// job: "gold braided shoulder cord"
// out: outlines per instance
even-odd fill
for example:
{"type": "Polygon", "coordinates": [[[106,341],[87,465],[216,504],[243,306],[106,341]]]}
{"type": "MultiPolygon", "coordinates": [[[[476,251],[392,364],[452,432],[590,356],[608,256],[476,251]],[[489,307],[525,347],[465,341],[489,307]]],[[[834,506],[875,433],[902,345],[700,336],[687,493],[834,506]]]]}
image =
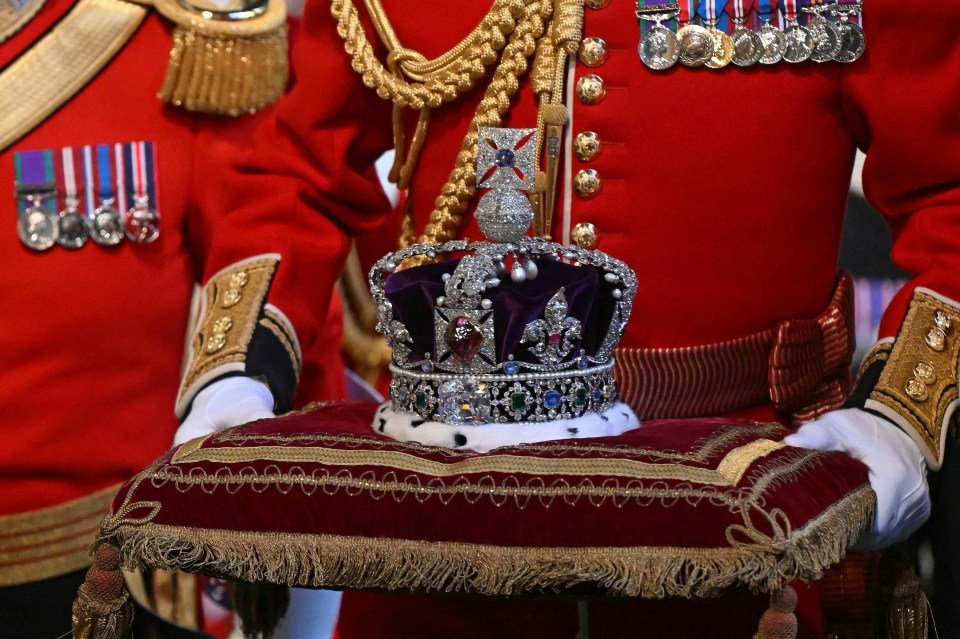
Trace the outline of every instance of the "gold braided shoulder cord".
{"type": "MultiPolygon", "coordinates": [[[[403,151],[399,112],[404,106],[420,110],[420,119],[410,151],[402,166],[396,164],[391,176],[403,188],[408,185],[425,132],[430,109],[452,101],[473,87],[474,81],[486,76],[486,67],[497,60],[497,53],[502,49],[497,66],[472,119],[453,168],[437,199],[428,224],[417,241],[427,243],[444,242],[455,235],[475,190],[474,164],[477,150],[477,130],[479,126],[499,126],[510,107],[510,99],[519,89],[519,79],[528,69],[530,60],[538,50],[538,42],[554,41],[540,48],[552,60],[539,66],[536,82],[543,105],[558,101],[562,93],[562,72],[567,55],[576,48],[582,26],[583,0],[496,0],[484,20],[457,46],[434,60],[426,60],[421,54],[401,46],[378,0],[365,0],[378,34],[389,50],[387,68],[376,59],[351,0],[332,0],[331,11],[337,22],[338,33],[344,39],[345,47],[365,85],[375,90],[379,96],[394,103],[394,129],[398,155],[403,151]],[[556,27],[551,26],[550,38],[542,38],[552,16],[556,27]]],[[[414,238],[412,223],[406,218],[402,243],[409,244],[414,238]]],[[[537,125],[542,130],[544,119],[542,108],[537,125]]]]}

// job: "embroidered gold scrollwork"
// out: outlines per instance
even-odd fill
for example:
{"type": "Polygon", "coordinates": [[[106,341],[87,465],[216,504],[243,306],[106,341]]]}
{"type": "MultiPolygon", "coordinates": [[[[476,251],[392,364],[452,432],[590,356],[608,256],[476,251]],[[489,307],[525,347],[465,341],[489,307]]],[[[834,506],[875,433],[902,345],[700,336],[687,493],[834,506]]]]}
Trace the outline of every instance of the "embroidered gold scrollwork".
{"type": "MultiPolygon", "coordinates": [[[[930,468],[936,471],[942,463],[947,430],[946,426],[958,397],[957,372],[960,353],[960,337],[955,326],[960,319],[960,308],[953,302],[924,289],[916,289],[897,337],[893,343],[878,382],[866,403],[866,407],[882,413],[903,428],[919,445],[930,468]]],[[[882,357],[882,352],[876,351],[872,361],[882,357]]]]}

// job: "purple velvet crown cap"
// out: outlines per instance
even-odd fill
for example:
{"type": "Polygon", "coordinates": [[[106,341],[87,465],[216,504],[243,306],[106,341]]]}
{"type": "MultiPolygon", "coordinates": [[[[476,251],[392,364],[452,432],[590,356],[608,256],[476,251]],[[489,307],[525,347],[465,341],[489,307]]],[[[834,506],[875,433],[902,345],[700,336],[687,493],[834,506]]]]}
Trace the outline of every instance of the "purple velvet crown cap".
{"type": "MultiPolygon", "coordinates": [[[[505,362],[512,353],[514,360],[533,363],[537,361],[530,349],[532,345],[520,343],[526,325],[543,317],[547,303],[562,287],[569,306],[569,316],[580,320],[582,327],[581,335],[565,361],[579,357],[581,350],[590,357],[596,353],[610,325],[617,301],[611,293],[614,286],[603,279],[600,269],[587,265],[576,266],[549,259],[536,260],[539,273],[535,279],[518,283],[505,276],[497,287],[487,290],[484,298],[491,300],[494,319],[496,361],[505,362]]],[[[434,330],[436,300],[444,295],[443,275],[454,271],[460,260],[454,259],[436,263],[426,264],[390,274],[384,283],[384,293],[392,305],[394,318],[404,325],[413,341],[409,361],[421,361],[427,352],[435,355],[434,330]]]]}

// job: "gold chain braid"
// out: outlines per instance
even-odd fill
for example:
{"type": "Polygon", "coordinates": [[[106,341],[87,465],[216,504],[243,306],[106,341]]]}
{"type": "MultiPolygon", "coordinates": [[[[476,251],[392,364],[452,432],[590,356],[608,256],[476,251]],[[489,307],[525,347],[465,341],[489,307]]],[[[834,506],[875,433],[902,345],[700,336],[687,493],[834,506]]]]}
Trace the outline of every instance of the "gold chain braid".
{"type": "Polygon", "coordinates": [[[531,0],[495,0],[493,7],[480,24],[455,48],[435,60],[426,60],[418,52],[400,47],[382,9],[377,2],[369,2],[372,16],[382,37],[386,38],[390,54],[389,61],[395,64],[415,82],[410,82],[384,67],[376,57],[366,35],[355,6],[350,0],[331,0],[331,13],[337,21],[337,31],[345,43],[345,49],[352,58],[352,66],[361,76],[365,85],[375,90],[380,97],[418,110],[426,107],[435,108],[456,98],[473,87],[474,81],[486,75],[486,67],[496,61],[498,52],[506,45],[507,37],[516,29],[518,17],[524,14],[524,3],[531,0]]]}

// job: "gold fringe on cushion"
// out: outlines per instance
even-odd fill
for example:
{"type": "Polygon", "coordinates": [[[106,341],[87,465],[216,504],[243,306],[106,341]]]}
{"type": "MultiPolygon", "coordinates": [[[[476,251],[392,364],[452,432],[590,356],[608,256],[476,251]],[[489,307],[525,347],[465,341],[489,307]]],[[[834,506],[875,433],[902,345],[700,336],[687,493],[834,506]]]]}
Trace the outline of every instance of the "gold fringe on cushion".
{"type": "MultiPolygon", "coordinates": [[[[773,592],[795,578],[815,579],[844,556],[846,550],[873,521],[875,493],[866,486],[852,492],[804,527],[788,533],[781,539],[763,539],[717,548],[640,547],[511,547],[453,542],[427,542],[401,539],[245,532],[177,527],[114,519],[105,520],[104,531],[120,541],[123,564],[131,567],[145,563],[151,567],[209,573],[240,580],[294,586],[454,592],[500,596],[516,595],[543,590],[555,591],[590,583],[608,595],[649,598],[717,596],[732,586],[745,586],[755,591],[773,592]]],[[[138,508],[136,503],[128,505],[130,512],[138,508]]]]}
{"type": "Polygon", "coordinates": [[[282,0],[270,0],[263,14],[235,20],[213,19],[174,0],[155,0],[154,5],[160,13],[177,24],[173,37],[173,45],[165,79],[159,94],[161,99],[190,111],[232,116],[255,111],[274,102],[285,90],[288,78],[288,47],[285,9],[282,0]]]}
{"type": "Polygon", "coordinates": [[[94,553],[94,564],[89,570],[73,605],[73,639],[123,639],[129,636],[133,619],[133,607],[129,600],[129,595],[125,588],[122,574],[119,568],[120,550],[107,542],[100,542],[94,553]]]}

